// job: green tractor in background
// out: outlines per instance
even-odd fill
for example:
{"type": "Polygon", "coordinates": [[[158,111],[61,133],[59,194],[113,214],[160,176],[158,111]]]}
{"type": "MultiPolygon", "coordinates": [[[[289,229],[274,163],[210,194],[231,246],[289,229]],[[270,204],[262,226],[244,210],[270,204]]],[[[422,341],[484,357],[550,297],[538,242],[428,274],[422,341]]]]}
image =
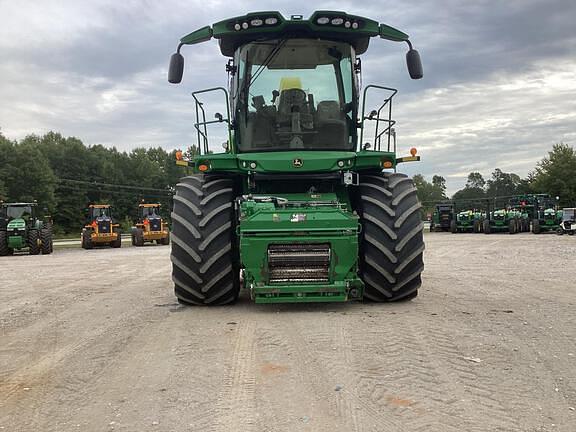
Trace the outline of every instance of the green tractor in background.
{"type": "Polygon", "coordinates": [[[27,250],[30,255],[47,254],[51,254],[53,250],[52,233],[51,223],[47,220],[42,220],[37,217],[37,203],[0,203],[0,256],[13,255],[14,251],[27,250]]]}
{"type": "Polygon", "coordinates": [[[172,278],[179,303],[216,306],[236,301],[242,281],[255,303],[336,302],[367,299],[377,302],[414,299],[421,284],[424,245],[419,203],[412,179],[395,171],[400,163],[420,160],[414,148],[408,157],[397,157],[391,109],[395,89],[373,85],[360,89],[361,57],[367,50],[371,38],[375,37],[408,44],[407,63],[412,79],[423,77],[419,55],[403,32],[370,19],[335,11],[316,11],[308,20],[297,14],[285,19],[279,12],[257,12],[224,20],[184,36],[170,62],[169,83],[180,83],[185,66],[180,47],[216,39],[223,55],[228,58],[229,91],[222,87],[192,92],[196,105],[197,154],[187,161],[178,152],[177,163],[195,172],[177,183],[172,216],[172,278]],[[214,143],[209,147],[208,126],[224,125],[228,139],[222,153],[213,153],[214,143]],[[222,112],[207,120],[205,96],[222,94],[222,112]],[[367,110],[376,93],[382,95],[374,109],[367,110]]]}
{"type": "Polygon", "coordinates": [[[548,195],[541,194],[537,196],[538,198],[538,206],[532,221],[532,232],[535,234],[539,234],[543,232],[557,232],[563,220],[563,211],[558,208],[558,197],[554,199],[548,195]]]}
{"type": "Polygon", "coordinates": [[[483,231],[485,234],[489,234],[497,232],[506,232],[513,234],[520,232],[521,226],[521,212],[511,209],[500,209],[489,213],[489,218],[485,219],[483,223],[483,231]]]}
{"type": "Polygon", "coordinates": [[[484,214],[476,210],[465,210],[457,213],[455,219],[451,223],[451,229],[450,229],[452,233],[464,233],[468,232],[473,233],[479,233],[483,231],[484,214]]]}
{"type": "Polygon", "coordinates": [[[543,232],[556,232],[559,228],[562,221],[563,214],[563,210],[557,210],[554,208],[548,208],[542,211],[540,216],[532,221],[532,232],[535,234],[539,234],[543,232]]]}

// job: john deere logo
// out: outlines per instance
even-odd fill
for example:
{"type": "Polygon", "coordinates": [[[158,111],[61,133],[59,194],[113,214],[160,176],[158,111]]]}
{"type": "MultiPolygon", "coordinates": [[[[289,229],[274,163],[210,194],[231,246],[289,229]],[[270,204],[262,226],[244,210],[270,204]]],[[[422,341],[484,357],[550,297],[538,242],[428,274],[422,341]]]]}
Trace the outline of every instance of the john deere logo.
{"type": "Polygon", "coordinates": [[[303,161],[300,159],[298,158],[293,160],[293,165],[295,168],[299,168],[303,166],[303,161]]]}

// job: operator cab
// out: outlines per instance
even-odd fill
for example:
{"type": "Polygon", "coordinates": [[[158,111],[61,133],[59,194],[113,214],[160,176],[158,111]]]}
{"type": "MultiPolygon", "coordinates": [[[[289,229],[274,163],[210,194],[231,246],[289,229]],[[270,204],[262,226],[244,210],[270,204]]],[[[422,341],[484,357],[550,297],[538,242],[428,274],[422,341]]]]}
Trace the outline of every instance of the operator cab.
{"type": "Polygon", "coordinates": [[[150,205],[140,205],[139,208],[139,216],[142,220],[146,218],[151,219],[153,219],[160,218],[159,211],[159,205],[154,206],[150,205]]]}
{"type": "MultiPolygon", "coordinates": [[[[229,59],[226,69],[229,74],[229,90],[219,87],[192,92],[196,105],[197,150],[201,156],[213,153],[209,148],[208,126],[219,123],[228,125],[228,141],[222,145],[229,154],[300,151],[304,150],[350,152],[371,150],[391,154],[381,156],[390,158],[384,168],[393,168],[395,163],[419,160],[414,150],[412,157],[396,158],[395,123],[391,117],[392,98],[397,93],[396,89],[373,85],[366,86],[360,96],[361,61],[357,56],[366,53],[371,38],[376,37],[396,42],[406,42],[409,48],[406,58],[410,78],[420,79],[423,75],[419,54],[412,46],[407,34],[385,24],[366,18],[335,11],[316,11],[307,21],[299,14],[286,19],[276,12],[256,12],[222,21],[199,29],[181,38],[177,51],[171,58],[168,81],[172,83],[181,83],[184,67],[184,57],[179,53],[182,46],[205,42],[213,38],[218,39],[221,53],[229,59]],[[207,119],[205,95],[210,92],[222,92],[225,96],[226,115],[215,113],[215,120],[207,119]],[[384,95],[384,102],[377,108],[365,114],[366,93],[368,89],[384,95]],[[375,135],[370,142],[364,141],[365,132],[375,135]]],[[[210,164],[197,163],[201,172],[211,169],[210,164]]]]}
{"type": "Polygon", "coordinates": [[[2,210],[0,210],[0,219],[4,219],[8,221],[15,219],[29,219],[35,215],[35,210],[36,204],[28,203],[12,203],[8,204],[2,204],[2,210]]]}
{"type": "Polygon", "coordinates": [[[279,39],[246,44],[236,52],[235,61],[240,65],[232,101],[239,130],[239,152],[280,151],[297,149],[354,151],[356,130],[352,119],[357,116],[352,101],[356,94],[353,68],[354,50],[349,43],[314,39],[279,39]]]}
{"type": "Polygon", "coordinates": [[[94,221],[110,221],[112,217],[111,207],[108,205],[90,205],[88,211],[88,222],[90,223],[94,221]]]}

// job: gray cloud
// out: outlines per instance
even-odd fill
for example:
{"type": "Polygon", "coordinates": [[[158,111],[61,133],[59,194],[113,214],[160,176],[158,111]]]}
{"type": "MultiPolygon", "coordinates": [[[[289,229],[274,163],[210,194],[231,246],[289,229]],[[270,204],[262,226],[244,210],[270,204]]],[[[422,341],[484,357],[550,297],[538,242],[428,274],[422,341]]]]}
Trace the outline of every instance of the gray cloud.
{"type": "MultiPolygon", "coordinates": [[[[525,175],[556,141],[575,144],[576,59],[576,32],[572,21],[576,13],[576,3],[570,0],[483,1],[471,2],[448,0],[437,2],[380,2],[326,1],[314,3],[315,9],[335,9],[372,17],[408,32],[425,61],[425,80],[409,81],[404,64],[405,45],[373,39],[369,53],[363,57],[364,83],[380,83],[400,89],[395,106],[399,145],[404,152],[413,145],[419,148],[424,162],[405,167],[409,173],[444,174],[451,192],[461,187],[468,172],[476,169],[487,175],[495,167],[525,175]]],[[[182,86],[170,86],[166,81],[167,60],[181,36],[204,25],[253,10],[270,10],[269,2],[179,1],[113,1],[81,2],[49,0],[41,2],[0,0],[0,128],[10,139],[53,130],[79,137],[89,144],[101,143],[127,150],[139,146],[185,147],[194,141],[191,90],[225,84],[224,61],[215,41],[186,49],[186,75],[182,86]]],[[[273,6],[287,16],[291,13],[312,14],[312,7],[301,1],[280,1],[273,6]]]]}

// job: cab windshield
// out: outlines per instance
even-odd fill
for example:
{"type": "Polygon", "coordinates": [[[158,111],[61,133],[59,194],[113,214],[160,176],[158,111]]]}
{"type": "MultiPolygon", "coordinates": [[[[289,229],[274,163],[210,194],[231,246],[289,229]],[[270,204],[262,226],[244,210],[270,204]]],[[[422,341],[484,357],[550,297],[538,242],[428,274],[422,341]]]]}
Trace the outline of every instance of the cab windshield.
{"type": "Polygon", "coordinates": [[[353,109],[353,89],[352,50],[349,44],[331,41],[307,39],[289,39],[249,43],[241,48],[239,54],[239,78],[237,90],[236,116],[239,132],[239,152],[291,150],[295,149],[316,150],[350,150],[354,148],[356,131],[353,126],[356,113],[353,109]]]}
{"type": "Polygon", "coordinates": [[[155,207],[141,207],[141,214],[143,218],[146,217],[157,216],[158,214],[158,209],[155,207]]]}
{"type": "Polygon", "coordinates": [[[98,208],[94,207],[93,209],[92,207],[92,214],[93,218],[105,217],[110,216],[110,209],[108,208],[98,208]]]}
{"type": "Polygon", "coordinates": [[[11,206],[6,208],[6,215],[8,219],[16,219],[21,218],[28,217],[32,216],[32,206],[27,205],[29,206],[11,206]]]}

